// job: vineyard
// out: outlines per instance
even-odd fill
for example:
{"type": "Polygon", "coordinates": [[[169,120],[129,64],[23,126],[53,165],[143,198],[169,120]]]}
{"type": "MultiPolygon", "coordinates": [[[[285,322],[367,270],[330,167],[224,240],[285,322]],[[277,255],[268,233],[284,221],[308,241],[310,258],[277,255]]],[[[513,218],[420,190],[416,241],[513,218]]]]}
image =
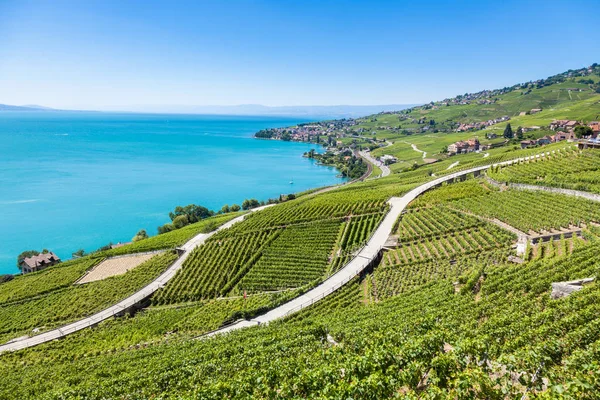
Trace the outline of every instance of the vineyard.
{"type": "Polygon", "coordinates": [[[135,253],[145,252],[164,249],[172,249],[183,244],[198,234],[211,232],[221,225],[243,214],[241,213],[229,213],[207,218],[199,222],[185,226],[179,229],[151,237],[116,248],[100,252],[99,255],[107,257],[135,253]]]}
{"type": "Polygon", "coordinates": [[[458,255],[469,254],[499,248],[508,248],[516,238],[513,234],[491,225],[483,225],[457,232],[453,232],[440,237],[402,243],[397,249],[388,251],[384,254],[382,266],[398,266],[406,264],[420,262],[432,258],[442,258],[451,259],[458,255]]]}
{"type": "Polygon", "coordinates": [[[474,198],[467,198],[451,203],[451,207],[474,213],[487,218],[494,218],[504,222],[524,232],[532,231],[537,232],[557,230],[572,226],[579,227],[590,222],[600,222],[600,208],[597,203],[589,200],[563,195],[535,191],[523,191],[509,190],[500,192],[491,192],[485,196],[474,198]]]}
{"type": "Polygon", "coordinates": [[[498,181],[512,183],[521,183],[554,187],[600,193],[600,177],[598,173],[600,166],[600,152],[587,150],[581,152],[573,150],[569,152],[562,152],[546,158],[525,162],[512,166],[497,168],[489,173],[490,177],[498,181]]]}
{"type": "Polygon", "coordinates": [[[400,241],[404,242],[439,236],[446,233],[467,230],[484,224],[480,219],[455,211],[443,206],[437,206],[435,207],[423,208],[410,210],[401,216],[401,221],[397,232],[400,241]]]}
{"type": "Polygon", "coordinates": [[[64,288],[71,286],[77,280],[87,271],[92,268],[103,259],[86,257],[81,259],[65,262],[41,271],[17,276],[12,280],[0,285],[0,305],[7,303],[14,302],[41,295],[64,288]]]}
{"type": "Polygon", "coordinates": [[[590,236],[589,243],[580,242],[569,257],[555,257],[513,266],[474,261],[466,271],[462,290],[457,291],[450,278],[425,282],[418,290],[407,290],[394,297],[366,306],[360,303],[360,286],[356,280],[329,298],[285,321],[265,327],[237,332],[207,341],[163,342],[153,345],[133,346],[133,351],[94,351],[96,342],[73,337],[39,350],[33,349],[3,356],[0,372],[6,379],[0,390],[0,396],[35,397],[45,392],[57,397],[117,397],[135,393],[136,397],[147,398],[157,394],[179,397],[220,398],[227,397],[325,397],[334,393],[357,398],[368,391],[371,398],[388,398],[401,391],[406,396],[448,396],[460,398],[516,398],[528,391],[530,397],[556,398],[560,393],[576,398],[593,398],[589,390],[581,392],[581,385],[596,385],[597,357],[600,351],[600,287],[592,285],[562,300],[549,300],[550,283],[599,275],[600,263],[596,256],[597,240],[590,236]],[[73,354],[91,353],[73,360],[73,354]]]}
{"type": "Polygon", "coordinates": [[[454,260],[442,259],[429,259],[402,265],[383,265],[375,270],[372,277],[372,289],[373,294],[377,299],[381,299],[395,296],[433,282],[444,280],[456,281],[463,276],[480,268],[486,265],[497,264],[506,260],[506,251],[486,251],[467,258],[462,256],[454,260]]]}
{"type": "Polygon", "coordinates": [[[326,221],[305,225],[298,225],[284,229],[280,236],[273,241],[264,251],[256,263],[242,279],[237,286],[237,292],[254,292],[278,290],[289,288],[299,287],[318,280],[324,276],[332,256],[332,251],[339,234],[341,223],[337,221],[326,221]]]}
{"type": "Polygon", "coordinates": [[[83,285],[70,285],[36,296],[0,305],[0,320],[2,324],[0,328],[0,338],[6,340],[19,334],[23,335],[32,333],[31,330],[36,328],[40,331],[89,315],[113,304],[133,293],[152,281],[161,273],[177,258],[173,252],[166,252],[151,259],[123,275],[113,277],[83,285]]]}
{"type": "Polygon", "coordinates": [[[158,291],[153,300],[154,304],[162,304],[191,301],[215,297],[226,294],[232,287],[231,282],[237,282],[246,271],[255,262],[255,258],[261,254],[260,250],[271,242],[280,234],[282,230],[264,230],[257,233],[250,233],[210,240],[195,249],[184,263],[183,267],[164,289],[158,291]]]}
{"type": "Polygon", "coordinates": [[[334,259],[332,263],[328,274],[330,275],[336,272],[351,260],[357,250],[359,250],[367,241],[378,226],[385,214],[381,213],[350,217],[344,223],[342,229],[342,236],[338,243],[334,252],[334,259]]]}

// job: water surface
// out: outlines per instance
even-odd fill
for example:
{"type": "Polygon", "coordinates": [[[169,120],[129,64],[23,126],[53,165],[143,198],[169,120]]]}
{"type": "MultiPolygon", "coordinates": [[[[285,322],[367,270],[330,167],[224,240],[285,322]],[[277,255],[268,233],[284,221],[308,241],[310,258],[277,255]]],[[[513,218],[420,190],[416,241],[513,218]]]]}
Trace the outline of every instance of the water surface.
{"type": "Polygon", "coordinates": [[[195,203],[217,210],[224,204],[240,203],[246,198],[266,199],[288,193],[342,182],[334,169],[316,165],[301,155],[316,145],[253,139],[251,134],[263,128],[292,125],[306,120],[286,118],[258,117],[57,112],[0,112],[0,273],[16,273],[16,255],[27,249],[50,249],[64,259],[70,258],[70,254],[80,248],[90,251],[110,242],[129,241],[141,227],[155,235],[157,226],[169,222],[168,212],[177,205],[195,203]]]}

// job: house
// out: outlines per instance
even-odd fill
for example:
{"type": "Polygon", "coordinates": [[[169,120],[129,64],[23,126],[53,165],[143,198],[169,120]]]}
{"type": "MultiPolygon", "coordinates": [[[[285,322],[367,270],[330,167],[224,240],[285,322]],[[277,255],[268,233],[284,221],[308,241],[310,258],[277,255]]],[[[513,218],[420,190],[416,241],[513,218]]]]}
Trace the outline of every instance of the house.
{"type": "Polygon", "coordinates": [[[574,127],[580,125],[577,121],[567,120],[554,120],[550,125],[550,129],[553,130],[561,129],[563,130],[574,129],[574,127]]]}
{"type": "Polygon", "coordinates": [[[597,138],[600,133],[600,122],[594,121],[595,122],[591,122],[587,125],[591,128],[593,132],[593,138],[597,138]]]}
{"type": "Polygon", "coordinates": [[[35,272],[56,264],[61,262],[60,258],[52,252],[46,253],[41,253],[37,255],[25,258],[19,261],[19,265],[21,268],[23,274],[31,272],[35,272]]]}
{"type": "Polygon", "coordinates": [[[573,132],[569,132],[559,131],[553,137],[553,141],[556,142],[567,140],[573,140],[576,138],[573,132]]]}
{"type": "Polygon", "coordinates": [[[538,145],[546,145],[552,143],[552,138],[549,136],[547,135],[543,137],[538,139],[537,142],[538,145]]]}
{"type": "Polygon", "coordinates": [[[526,116],[527,114],[527,112],[523,111],[519,113],[519,116],[526,116]]]}
{"type": "Polygon", "coordinates": [[[498,137],[499,136],[495,133],[487,133],[486,136],[487,139],[494,139],[498,137]]]}
{"type": "Polygon", "coordinates": [[[480,149],[480,144],[478,139],[474,138],[466,141],[459,141],[449,145],[448,148],[448,153],[453,154],[467,153],[477,151],[480,149]]]}
{"type": "Polygon", "coordinates": [[[538,113],[542,111],[542,109],[538,108],[534,108],[536,109],[531,109],[530,112],[530,114],[534,114],[538,113]]]}
{"type": "Polygon", "coordinates": [[[380,157],[379,160],[386,165],[392,164],[397,162],[399,160],[395,157],[390,155],[384,155],[380,157]]]}
{"type": "Polygon", "coordinates": [[[520,142],[521,148],[522,149],[529,148],[527,147],[532,147],[537,145],[537,142],[534,140],[524,140],[520,142]]]}

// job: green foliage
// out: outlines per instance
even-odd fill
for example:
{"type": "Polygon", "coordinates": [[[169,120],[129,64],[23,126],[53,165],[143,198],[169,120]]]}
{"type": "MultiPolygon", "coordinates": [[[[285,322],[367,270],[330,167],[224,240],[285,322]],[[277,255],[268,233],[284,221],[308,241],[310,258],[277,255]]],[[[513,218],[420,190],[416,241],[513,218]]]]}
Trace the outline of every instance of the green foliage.
{"type": "Polygon", "coordinates": [[[510,190],[501,192],[492,192],[488,195],[474,199],[465,199],[455,202],[451,206],[489,218],[496,218],[522,231],[527,232],[531,230],[538,232],[575,226],[579,227],[585,223],[600,221],[600,209],[597,203],[589,200],[563,195],[537,191],[529,191],[510,190]]]}
{"type": "Polygon", "coordinates": [[[7,337],[13,336],[19,333],[29,333],[30,329],[37,328],[44,330],[92,314],[117,302],[132,294],[153,280],[169,266],[176,259],[176,255],[170,251],[156,256],[123,275],[111,277],[106,279],[81,285],[72,285],[58,289],[36,296],[8,303],[0,304],[0,320],[4,321],[0,328],[0,335],[7,337]]]}
{"type": "Polygon", "coordinates": [[[507,139],[512,139],[514,136],[514,134],[511,127],[511,125],[510,123],[506,125],[506,126],[503,133],[503,137],[507,139]]]}
{"type": "Polygon", "coordinates": [[[147,232],[143,229],[141,229],[141,230],[137,232],[135,236],[132,238],[132,242],[137,242],[148,238],[147,232]]]}

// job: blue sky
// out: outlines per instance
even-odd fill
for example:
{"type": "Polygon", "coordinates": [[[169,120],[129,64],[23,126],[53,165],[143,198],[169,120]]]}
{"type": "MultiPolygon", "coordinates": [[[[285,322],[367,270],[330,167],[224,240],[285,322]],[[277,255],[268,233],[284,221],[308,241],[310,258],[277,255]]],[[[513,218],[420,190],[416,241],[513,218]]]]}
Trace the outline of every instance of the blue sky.
{"type": "Polygon", "coordinates": [[[162,105],[220,105],[251,104],[280,105],[393,104],[426,102],[466,92],[509,85],[600,62],[598,51],[599,25],[594,17],[600,9],[600,1],[450,1],[446,2],[362,1],[91,1],[53,1],[0,0],[0,104],[40,104],[53,107],[106,109],[117,106],[162,105]]]}

